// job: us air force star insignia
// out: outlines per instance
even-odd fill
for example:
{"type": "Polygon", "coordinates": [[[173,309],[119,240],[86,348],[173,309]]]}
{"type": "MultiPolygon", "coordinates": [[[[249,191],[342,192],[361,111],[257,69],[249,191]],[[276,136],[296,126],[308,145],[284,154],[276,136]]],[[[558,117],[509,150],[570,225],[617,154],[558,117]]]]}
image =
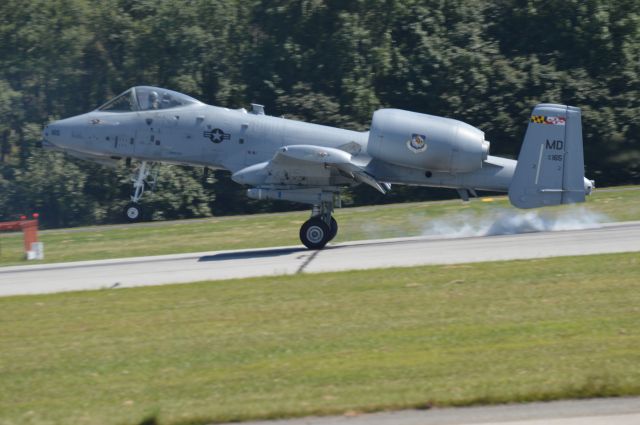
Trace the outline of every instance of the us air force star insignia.
{"type": "Polygon", "coordinates": [[[213,143],[220,143],[225,140],[229,140],[230,138],[230,134],[226,133],[221,129],[220,128],[216,128],[211,131],[205,131],[203,134],[204,137],[208,137],[213,143]]]}
{"type": "Polygon", "coordinates": [[[424,152],[427,148],[426,139],[425,135],[417,134],[413,133],[411,139],[407,141],[407,146],[412,152],[417,153],[424,152]]]}

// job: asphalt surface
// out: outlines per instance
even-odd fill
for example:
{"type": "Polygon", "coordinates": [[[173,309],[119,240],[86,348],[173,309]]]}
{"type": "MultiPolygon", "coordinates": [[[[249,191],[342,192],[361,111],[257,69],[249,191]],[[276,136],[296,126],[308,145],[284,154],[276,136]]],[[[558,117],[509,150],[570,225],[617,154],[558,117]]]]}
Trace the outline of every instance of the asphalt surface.
{"type": "Polygon", "coordinates": [[[243,423],[243,425],[636,425],[640,424],[640,398],[611,398],[607,399],[575,400],[494,406],[402,411],[359,415],[353,414],[329,417],[311,417],[298,419],[252,422],[243,423]]]}
{"type": "Polygon", "coordinates": [[[5,267],[0,269],[0,296],[4,296],[153,285],[263,276],[379,268],[385,267],[467,263],[477,262],[640,251],[640,222],[626,222],[601,225],[592,229],[450,239],[439,237],[419,237],[351,242],[331,245],[320,251],[310,251],[300,246],[249,250],[225,251],[65,263],[5,267]]]}

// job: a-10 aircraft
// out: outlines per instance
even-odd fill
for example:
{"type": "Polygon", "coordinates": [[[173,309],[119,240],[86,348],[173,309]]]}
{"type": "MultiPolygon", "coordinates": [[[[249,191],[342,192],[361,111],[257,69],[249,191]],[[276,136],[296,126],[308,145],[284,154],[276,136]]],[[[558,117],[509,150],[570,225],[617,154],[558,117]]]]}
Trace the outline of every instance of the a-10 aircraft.
{"type": "Polygon", "coordinates": [[[133,175],[133,194],[124,214],[131,221],[139,220],[142,212],[139,204],[146,185],[153,182],[155,164],[166,163],[230,170],[234,181],[250,187],[246,194],[253,199],[285,200],[312,205],[311,218],[300,228],[300,239],[309,249],[321,249],[336,236],[339,227],[331,214],[340,203],[340,188],[364,183],[384,193],[394,184],[455,188],[465,201],[478,190],[508,192],[511,203],[520,209],[580,202],[592,191],[594,183],[584,177],[584,166],[580,108],[554,104],[539,104],[533,110],[518,161],[489,155],[489,144],[481,130],[458,120],[395,109],[380,109],[374,113],[369,131],[360,132],[268,116],[261,105],[253,104],[251,111],[210,106],[184,94],[156,87],[138,86],[126,91],[92,112],[50,123],[43,131],[43,146],[63,150],[77,157],[107,165],[123,160],[140,162],[133,175]]]}

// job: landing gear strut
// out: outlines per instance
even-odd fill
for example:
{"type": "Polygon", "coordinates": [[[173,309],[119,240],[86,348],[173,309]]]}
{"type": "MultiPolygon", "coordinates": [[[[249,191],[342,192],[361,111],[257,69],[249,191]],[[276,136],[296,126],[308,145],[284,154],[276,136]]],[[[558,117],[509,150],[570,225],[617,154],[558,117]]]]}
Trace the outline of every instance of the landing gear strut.
{"type": "Polygon", "coordinates": [[[336,221],[332,216],[334,206],[341,207],[340,192],[340,187],[333,187],[315,188],[283,188],[279,189],[269,187],[248,189],[247,194],[250,198],[260,200],[264,199],[281,200],[285,200],[313,205],[310,219],[305,222],[302,226],[299,233],[301,242],[308,248],[316,250],[322,248],[337,235],[338,229],[338,225],[336,221]]]}
{"type": "Polygon", "coordinates": [[[333,202],[323,202],[313,207],[311,218],[303,224],[300,230],[300,239],[305,246],[310,249],[321,249],[337,235],[338,229],[337,221],[332,217],[333,207],[333,202]]]}
{"type": "Polygon", "coordinates": [[[149,163],[143,160],[135,170],[132,177],[134,191],[131,197],[131,202],[124,208],[124,217],[130,222],[135,222],[140,221],[143,217],[143,210],[139,204],[145,190],[145,184],[152,190],[155,188],[157,177],[157,168],[155,167],[156,163],[149,163]]]}

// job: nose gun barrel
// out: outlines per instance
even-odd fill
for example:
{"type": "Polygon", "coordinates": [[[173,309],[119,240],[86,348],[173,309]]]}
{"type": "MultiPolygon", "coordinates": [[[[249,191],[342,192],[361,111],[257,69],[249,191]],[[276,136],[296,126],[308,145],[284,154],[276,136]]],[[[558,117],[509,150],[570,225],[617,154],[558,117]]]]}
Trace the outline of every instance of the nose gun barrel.
{"type": "Polygon", "coordinates": [[[45,149],[58,150],[62,150],[58,147],[51,141],[53,134],[52,135],[53,130],[57,130],[54,133],[59,135],[59,129],[54,129],[56,128],[52,124],[48,124],[43,128],[41,140],[36,142],[36,147],[45,149]]]}

